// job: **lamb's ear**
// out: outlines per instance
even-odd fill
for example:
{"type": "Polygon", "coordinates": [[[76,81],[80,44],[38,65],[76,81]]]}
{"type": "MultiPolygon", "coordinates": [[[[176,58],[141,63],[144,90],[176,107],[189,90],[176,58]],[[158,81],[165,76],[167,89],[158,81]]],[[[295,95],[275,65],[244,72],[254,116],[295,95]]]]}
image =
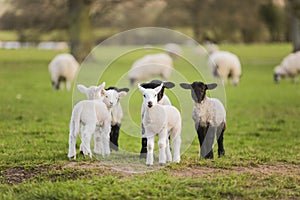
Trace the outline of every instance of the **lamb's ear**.
{"type": "Polygon", "coordinates": [[[191,85],[187,83],[180,83],[180,86],[184,89],[192,89],[191,85]]]}
{"type": "Polygon", "coordinates": [[[159,85],[163,82],[160,80],[153,80],[149,83],[152,83],[159,84],[159,85]]]}
{"type": "Polygon", "coordinates": [[[123,91],[122,91],[117,94],[119,94],[119,98],[122,98],[127,95],[127,92],[123,91]]]}
{"type": "Polygon", "coordinates": [[[153,89],[156,91],[157,95],[161,90],[164,84],[165,83],[161,83],[160,85],[153,89]]]}
{"type": "Polygon", "coordinates": [[[77,88],[78,90],[83,93],[86,94],[87,91],[87,87],[83,86],[85,85],[79,84],[78,83],[77,88]]]}
{"type": "Polygon", "coordinates": [[[146,88],[144,88],[139,84],[138,83],[138,88],[141,93],[144,93],[145,89],[146,88]]]}
{"type": "Polygon", "coordinates": [[[103,82],[102,84],[97,87],[101,88],[105,88],[106,82],[103,82]]]}
{"type": "Polygon", "coordinates": [[[211,83],[213,84],[206,84],[207,88],[207,90],[211,90],[216,88],[217,86],[217,84],[215,83],[211,83]]]}
{"type": "Polygon", "coordinates": [[[129,88],[122,88],[118,90],[120,92],[125,91],[123,92],[128,92],[129,90],[129,88]]]}
{"type": "Polygon", "coordinates": [[[169,89],[175,87],[175,84],[172,82],[162,82],[164,83],[164,87],[169,89]]]}

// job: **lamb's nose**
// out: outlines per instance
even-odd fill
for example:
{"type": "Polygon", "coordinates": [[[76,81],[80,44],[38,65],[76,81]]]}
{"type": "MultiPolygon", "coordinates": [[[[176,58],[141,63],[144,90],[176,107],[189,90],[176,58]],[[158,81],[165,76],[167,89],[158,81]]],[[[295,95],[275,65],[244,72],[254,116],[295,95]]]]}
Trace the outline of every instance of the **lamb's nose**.
{"type": "Polygon", "coordinates": [[[151,101],[149,103],[148,101],[148,106],[150,109],[153,105],[151,101]]]}

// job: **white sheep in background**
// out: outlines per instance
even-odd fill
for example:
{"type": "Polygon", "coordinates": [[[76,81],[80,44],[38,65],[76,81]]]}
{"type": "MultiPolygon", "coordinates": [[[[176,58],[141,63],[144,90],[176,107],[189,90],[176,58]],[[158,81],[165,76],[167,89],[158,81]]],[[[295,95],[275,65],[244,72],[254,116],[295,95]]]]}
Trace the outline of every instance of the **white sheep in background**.
{"type": "Polygon", "coordinates": [[[154,155],[153,153],[154,149],[155,135],[159,135],[158,147],[159,145],[159,162],[161,166],[168,162],[172,161],[172,157],[169,146],[168,137],[170,135],[172,139],[172,144],[174,152],[173,155],[173,162],[180,162],[181,128],[181,117],[179,112],[174,106],[166,105],[162,105],[158,104],[157,100],[157,96],[163,86],[163,82],[161,85],[153,89],[146,89],[139,85],[138,86],[139,90],[143,95],[143,106],[145,107],[145,111],[144,116],[142,120],[145,130],[145,134],[147,138],[147,154],[146,165],[153,165],[154,159],[154,155]]]}
{"type": "Polygon", "coordinates": [[[283,59],[280,65],[275,67],[274,72],[274,80],[277,84],[279,82],[281,78],[290,77],[293,79],[293,82],[297,82],[297,76],[300,72],[300,52],[296,52],[290,54],[283,59]]]}
{"type": "MultiPolygon", "coordinates": [[[[159,86],[163,83],[163,86],[160,92],[158,93],[157,98],[157,102],[161,105],[171,105],[171,103],[168,97],[164,93],[164,89],[166,88],[170,89],[174,87],[175,85],[174,83],[170,82],[163,82],[159,80],[152,80],[151,82],[143,83],[139,85],[146,89],[153,89],[159,86]]],[[[140,158],[146,158],[147,152],[147,139],[144,133],[145,133],[145,131],[143,123],[142,124],[142,147],[140,153],[140,158]]],[[[145,111],[145,107],[144,104],[142,104],[141,115],[142,120],[144,115],[145,111]]]]}
{"type": "Polygon", "coordinates": [[[60,83],[62,82],[66,82],[66,89],[70,91],[71,85],[71,83],[74,78],[79,67],[78,63],[72,55],[67,53],[63,53],[65,54],[60,54],[55,57],[54,58],[50,63],[48,67],[51,77],[52,85],[54,89],[58,90],[60,87],[60,83]]]}
{"type": "Polygon", "coordinates": [[[194,102],[194,106],[192,114],[193,119],[195,124],[195,128],[197,132],[200,145],[200,157],[213,159],[213,146],[215,135],[217,135],[218,151],[219,156],[225,155],[225,152],[223,144],[223,138],[224,132],[226,128],[226,111],[222,103],[218,99],[214,98],[210,98],[206,96],[206,90],[211,90],[217,87],[217,84],[205,84],[201,82],[194,82],[191,84],[185,83],[181,83],[180,86],[185,89],[190,89],[194,102]]]}
{"type": "Polygon", "coordinates": [[[74,106],[71,119],[70,125],[69,146],[69,150],[68,157],[76,159],[76,141],[79,133],[80,125],[82,126],[81,132],[82,138],[82,144],[80,145],[80,149],[85,156],[93,156],[90,147],[90,142],[93,132],[94,134],[94,151],[96,154],[109,155],[110,153],[109,140],[111,128],[111,111],[112,107],[116,105],[119,98],[126,95],[126,92],[122,92],[118,93],[112,90],[108,91],[101,89],[101,93],[103,96],[103,100],[99,99],[95,100],[85,100],[81,101],[74,106]]]}
{"type": "Polygon", "coordinates": [[[164,46],[164,47],[167,52],[168,52],[171,57],[176,58],[182,56],[183,52],[182,54],[182,50],[181,47],[177,44],[173,43],[169,43],[164,46]]]}
{"type": "Polygon", "coordinates": [[[128,88],[118,88],[113,86],[106,88],[106,91],[113,90],[115,94],[119,94],[122,92],[127,92],[122,96],[118,95],[118,97],[116,105],[112,108],[112,113],[111,111],[112,117],[111,125],[110,142],[110,149],[113,150],[118,151],[119,144],[118,143],[119,133],[122,121],[123,115],[123,111],[120,102],[119,103],[120,98],[121,98],[126,95],[129,90],[128,88]]]}
{"type": "Polygon", "coordinates": [[[173,68],[173,62],[172,58],[168,55],[164,53],[159,53],[157,54],[153,54],[147,55],[138,60],[134,62],[131,69],[129,70],[128,75],[131,85],[132,85],[137,81],[146,80],[152,77],[157,76],[161,76],[164,80],[168,80],[170,78],[173,68]]]}
{"type": "Polygon", "coordinates": [[[239,84],[239,80],[242,74],[241,64],[240,63],[239,59],[235,54],[225,51],[217,51],[209,55],[208,60],[208,65],[214,76],[219,77],[220,77],[224,84],[228,83],[226,82],[229,77],[231,80],[231,84],[233,85],[237,85],[239,84]]]}

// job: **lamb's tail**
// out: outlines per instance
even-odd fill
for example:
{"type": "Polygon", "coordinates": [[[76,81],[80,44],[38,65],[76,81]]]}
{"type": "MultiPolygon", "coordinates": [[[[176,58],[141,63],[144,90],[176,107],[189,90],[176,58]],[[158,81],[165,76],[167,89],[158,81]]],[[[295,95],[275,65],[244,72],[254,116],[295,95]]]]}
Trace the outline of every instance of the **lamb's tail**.
{"type": "Polygon", "coordinates": [[[77,138],[79,132],[80,126],[80,115],[82,110],[81,107],[74,107],[73,112],[72,110],[72,115],[70,123],[70,137],[71,135],[77,138]]]}

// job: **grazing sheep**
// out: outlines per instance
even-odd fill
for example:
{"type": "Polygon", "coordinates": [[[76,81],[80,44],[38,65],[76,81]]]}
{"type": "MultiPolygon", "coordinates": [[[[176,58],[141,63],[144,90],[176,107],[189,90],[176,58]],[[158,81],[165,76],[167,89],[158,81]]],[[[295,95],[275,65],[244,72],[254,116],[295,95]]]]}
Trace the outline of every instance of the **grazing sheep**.
{"type": "Polygon", "coordinates": [[[290,77],[293,79],[293,82],[297,82],[297,76],[300,72],[300,52],[296,52],[290,54],[283,59],[280,65],[275,67],[274,72],[274,80],[277,84],[279,82],[281,78],[290,77]]]}
{"type": "MultiPolygon", "coordinates": [[[[123,111],[121,105],[119,101],[120,98],[126,95],[129,90],[128,88],[121,88],[121,89],[112,86],[106,89],[107,91],[111,90],[115,91],[116,94],[120,94],[120,92],[126,92],[125,95],[122,96],[118,95],[118,97],[116,105],[112,108],[112,113],[111,111],[112,117],[111,125],[110,140],[110,149],[118,151],[119,144],[118,146],[119,131],[120,129],[123,116],[123,111]]],[[[114,96],[116,96],[115,94],[114,96]]]]}
{"type": "Polygon", "coordinates": [[[219,76],[225,85],[227,82],[227,78],[231,78],[231,84],[233,85],[237,85],[239,84],[239,80],[242,74],[241,65],[238,57],[232,53],[225,51],[217,51],[209,55],[208,61],[208,65],[209,67],[212,71],[213,75],[217,77],[219,76]]]}
{"type": "Polygon", "coordinates": [[[218,151],[219,156],[225,155],[225,152],[223,144],[223,138],[224,132],[226,128],[226,112],[224,107],[222,103],[218,99],[214,98],[210,98],[206,96],[206,90],[211,90],[217,87],[217,84],[205,84],[202,82],[194,82],[191,84],[185,83],[181,83],[180,86],[185,89],[190,89],[194,102],[194,106],[192,116],[198,136],[198,138],[200,145],[200,157],[213,159],[213,149],[212,151],[215,135],[217,135],[218,151]]]}
{"type": "Polygon", "coordinates": [[[168,55],[164,53],[160,53],[156,54],[153,54],[147,55],[133,63],[132,67],[128,73],[128,77],[132,86],[136,81],[146,80],[154,76],[161,76],[164,80],[168,80],[172,72],[173,68],[173,62],[172,58],[168,55]]]}
{"type": "MultiPolygon", "coordinates": [[[[90,147],[90,142],[93,132],[94,134],[94,152],[97,154],[101,154],[104,156],[110,154],[109,141],[110,134],[111,128],[111,113],[112,107],[116,105],[117,102],[116,93],[115,91],[105,91],[102,87],[101,92],[103,96],[103,100],[99,99],[95,100],[85,100],[81,101],[74,106],[71,119],[70,126],[69,146],[69,150],[68,157],[76,159],[76,141],[79,133],[80,125],[82,126],[81,131],[82,138],[82,142],[80,146],[80,149],[86,157],[88,154],[91,158],[92,154],[90,147]]],[[[120,98],[126,94],[126,92],[121,92],[117,94],[120,98]]]]}
{"type": "Polygon", "coordinates": [[[176,58],[182,56],[182,51],[181,47],[177,44],[173,43],[169,43],[164,46],[166,51],[168,52],[171,57],[176,58]]]}
{"type": "MultiPolygon", "coordinates": [[[[144,83],[140,84],[143,88],[148,89],[150,88],[153,89],[157,87],[163,83],[163,86],[160,92],[158,93],[157,98],[157,102],[162,105],[171,105],[171,103],[169,99],[164,93],[164,89],[166,88],[170,89],[174,87],[175,85],[174,83],[170,82],[163,82],[159,80],[152,80],[152,81],[148,83],[144,83]]],[[[147,139],[144,133],[145,133],[145,131],[143,123],[142,124],[142,147],[140,153],[140,158],[146,158],[147,152],[147,139]]],[[[144,105],[142,105],[141,114],[142,120],[144,115],[145,109],[144,105]]]]}
{"type": "Polygon", "coordinates": [[[219,51],[219,47],[217,46],[218,45],[210,42],[206,42],[205,47],[207,51],[207,52],[209,55],[215,52],[219,51]]]}
{"type": "Polygon", "coordinates": [[[157,96],[163,87],[163,82],[161,85],[153,89],[146,89],[139,85],[138,86],[139,90],[143,95],[143,99],[144,115],[142,120],[145,130],[145,134],[147,138],[147,154],[146,165],[153,165],[154,157],[153,153],[154,149],[155,135],[159,135],[158,147],[159,145],[159,161],[160,165],[164,165],[167,162],[172,162],[172,157],[168,140],[168,136],[170,135],[172,139],[172,144],[174,152],[173,155],[173,162],[180,162],[180,154],[181,136],[180,138],[181,130],[181,117],[179,112],[174,106],[166,105],[162,105],[158,104],[157,100],[157,96]]]}
{"type": "Polygon", "coordinates": [[[66,89],[70,91],[71,86],[71,83],[76,74],[78,67],[79,69],[79,64],[71,54],[63,53],[65,54],[60,54],[55,57],[50,63],[48,68],[51,76],[52,85],[54,89],[58,90],[60,87],[60,83],[62,82],[66,82],[66,89]]]}

